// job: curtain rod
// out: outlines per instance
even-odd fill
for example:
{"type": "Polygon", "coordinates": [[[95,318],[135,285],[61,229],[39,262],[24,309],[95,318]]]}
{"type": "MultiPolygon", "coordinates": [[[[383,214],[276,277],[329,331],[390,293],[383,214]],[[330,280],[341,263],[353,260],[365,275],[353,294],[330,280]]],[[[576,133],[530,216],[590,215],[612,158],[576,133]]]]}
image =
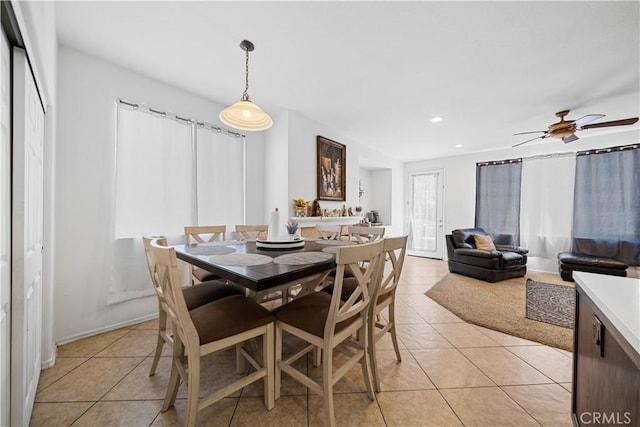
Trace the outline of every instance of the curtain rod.
{"type": "Polygon", "coordinates": [[[553,158],[573,156],[578,156],[594,154],[608,153],[614,151],[621,151],[631,149],[636,149],[640,148],[640,144],[630,144],[630,145],[610,147],[601,149],[594,149],[575,152],[571,152],[555,153],[535,155],[515,159],[496,161],[488,161],[475,163],[479,166],[498,165],[503,164],[518,163],[525,160],[529,160],[549,158],[553,158]]]}
{"type": "Polygon", "coordinates": [[[523,160],[532,160],[537,159],[552,158],[565,157],[574,156],[577,154],[574,152],[565,152],[561,153],[553,153],[547,154],[535,155],[524,157],[523,156],[523,160]]]}
{"type": "Polygon", "coordinates": [[[515,159],[511,159],[496,161],[489,161],[475,163],[477,167],[493,165],[511,164],[520,163],[522,162],[522,158],[519,158],[515,159]]]}
{"type": "Polygon", "coordinates": [[[117,103],[128,106],[135,110],[144,112],[164,118],[172,119],[186,125],[194,125],[200,128],[208,129],[222,134],[223,132],[229,136],[236,137],[246,137],[246,135],[232,130],[220,127],[208,122],[181,116],[174,113],[168,113],[164,111],[150,107],[144,104],[134,102],[120,98],[117,98],[117,103]]]}
{"type": "Polygon", "coordinates": [[[640,146],[639,144],[630,144],[630,145],[610,147],[601,149],[586,150],[577,152],[576,155],[579,156],[595,154],[609,153],[615,151],[622,151],[627,150],[638,149],[640,146]]]}

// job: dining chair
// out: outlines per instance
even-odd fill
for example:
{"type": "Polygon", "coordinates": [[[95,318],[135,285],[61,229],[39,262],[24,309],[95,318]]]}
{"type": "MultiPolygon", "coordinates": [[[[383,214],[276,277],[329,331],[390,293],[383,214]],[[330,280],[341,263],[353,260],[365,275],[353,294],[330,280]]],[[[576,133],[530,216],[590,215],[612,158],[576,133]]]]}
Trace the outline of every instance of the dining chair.
{"type": "Polygon", "coordinates": [[[271,410],[274,406],[274,316],[267,310],[258,304],[240,295],[229,296],[209,303],[189,311],[179,281],[175,248],[163,246],[155,240],[150,243],[155,264],[155,274],[158,280],[159,288],[163,293],[162,304],[174,327],[174,337],[172,361],[172,367],[166,394],[162,408],[163,413],[174,405],[181,380],[185,383],[187,390],[187,405],[185,425],[195,426],[198,411],[260,379],[264,381],[264,403],[267,410],[271,410]],[[237,355],[250,363],[256,370],[220,388],[202,399],[199,398],[200,385],[201,357],[227,349],[236,346],[237,355]],[[261,358],[255,358],[241,345],[260,336],[262,341],[261,358]]]}
{"type": "Polygon", "coordinates": [[[316,231],[319,237],[324,240],[340,240],[344,232],[344,226],[340,225],[316,225],[316,231]]]}
{"type": "Polygon", "coordinates": [[[265,236],[268,231],[268,224],[262,224],[260,225],[235,225],[236,237],[240,240],[254,240],[258,238],[261,233],[265,233],[265,236]]]}
{"type": "MultiPolygon", "coordinates": [[[[143,236],[143,243],[147,264],[152,282],[158,299],[158,337],[153,361],[150,369],[149,376],[153,376],[159,362],[164,344],[173,345],[173,335],[171,326],[167,320],[167,314],[164,309],[163,301],[164,297],[164,292],[161,288],[156,273],[156,265],[151,248],[151,241],[156,239],[160,245],[166,246],[167,244],[165,237],[159,237],[143,236]]],[[[245,293],[243,289],[232,284],[220,281],[212,281],[184,287],[183,286],[182,290],[187,309],[191,310],[208,303],[232,295],[244,295],[245,293]]]]}
{"type": "Polygon", "coordinates": [[[347,232],[350,240],[359,243],[366,243],[375,241],[384,238],[385,228],[383,227],[378,227],[356,226],[347,226],[347,232]]]}
{"type": "MultiPolygon", "coordinates": [[[[226,229],[226,225],[216,225],[212,226],[184,226],[185,242],[188,246],[193,243],[206,243],[225,240],[226,229]]],[[[196,283],[219,279],[221,277],[204,269],[191,265],[190,265],[192,281],[196,283]]]]}
{"type": "Polygon", "coordinates": [[[286,373],[313,391],[324,397],[325,418],[331,426],[335,425],[333,398],[333,385],[357,363],[361,365],[369,399],[374,401],[374,395],[369,358],[366,352],[367,344],[366,319],[372,291],[381,279],[383,263],[383,240],[373,243],[341,247],[336,252],[336,275],[334,287],[337,291],[332,294],[318,292],[306,295],[276,309],[272,312],[276,315],[275,347],[276,366],[275,393],[276,400],[280,396],[282,371],[286,373]],[[320,384],[293,367],[294,363],[317,348],[321,348],[322,379],[320,384]],[[282,358],[282,339],[285,332],[296,336],[309,343],[304,349],[286,359],[282,358]],[[358,284],[348,301],[340,301],[341,289],[345,280],[344,271],[350,266],[357,266],[362,261],[368,261],[366,269],[356,268],[354,277],[345,279],[358,284]],[[334,350],[339,350],[350,358],[341,367],[334,371],[333,366],[334,350]]]}
{"type": "Polygon", "coordinates": [[[372,369],[375,391],[381,391],[380,380],[376,360],[376,344],[386,333],[390,333],[397,360],[401,362],[401,355],[399,350],[396,332],[395,309],[396,292],[402,271],[405,258],[408,236],[404,236],[384,238],[383,253],[386,259],[380,284],[374,290],[372,294],[372,301],[369,307],[368,318],[368,352],[372,369]],[[388,307],[387,320],[381,314],[383,310],[388,307]]]}

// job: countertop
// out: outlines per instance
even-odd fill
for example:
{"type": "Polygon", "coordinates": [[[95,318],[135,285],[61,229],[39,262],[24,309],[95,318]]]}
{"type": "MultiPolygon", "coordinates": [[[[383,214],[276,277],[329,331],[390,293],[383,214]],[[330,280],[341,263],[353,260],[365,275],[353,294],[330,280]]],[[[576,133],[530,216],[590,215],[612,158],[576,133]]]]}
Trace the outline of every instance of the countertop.
{"type": "Polygon", "coordinates": [[[587,295],[609,320],[625,339],[636,351],[640,352],[640,279],[619,277],[583,272],[574,272],[573,276],[577,287],[587,295]]]}

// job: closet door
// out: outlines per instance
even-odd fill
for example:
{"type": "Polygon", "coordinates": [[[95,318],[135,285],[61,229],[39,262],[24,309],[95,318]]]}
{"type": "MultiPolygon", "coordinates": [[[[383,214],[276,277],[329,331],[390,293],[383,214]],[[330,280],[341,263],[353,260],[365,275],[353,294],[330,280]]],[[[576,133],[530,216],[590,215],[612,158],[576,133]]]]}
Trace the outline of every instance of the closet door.
{"type": "Polygon", "coordinates": [[[1,51],[0,60],[0,426],[10,426],[9,412],[10,404],[10,369],[10,357],[6,356],[10,354],[11,286],[11,165],[10,135],[11,124],[10,103],[11,99],[10,94],[10,48],[4,32],[0,31],[2,33],[0,51],[1,51]]]}
{"type": "Polygon", "coordinates": [[[43,182],[44,111],[24,50],[13,48],[13,162],[12,249],[12,269],[11,406],[11,425],[28,425],[30,418],[41,367],[42,291],[43,182]]]}

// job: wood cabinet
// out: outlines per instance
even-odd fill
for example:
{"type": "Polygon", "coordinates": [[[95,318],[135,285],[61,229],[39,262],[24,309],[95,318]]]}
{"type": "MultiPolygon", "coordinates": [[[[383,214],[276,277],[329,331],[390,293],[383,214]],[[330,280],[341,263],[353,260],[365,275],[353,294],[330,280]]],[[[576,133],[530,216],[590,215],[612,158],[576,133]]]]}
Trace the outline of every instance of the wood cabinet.
{"type": "Polygon", "coordinates": [[[587,273],[577,272],[574,275],[576,282],[576,308],[573,369],[572,413],[574,424],[578,426],[628,425],[633,426],[640,426],[640,333],[640,280],[587,273]]]}

